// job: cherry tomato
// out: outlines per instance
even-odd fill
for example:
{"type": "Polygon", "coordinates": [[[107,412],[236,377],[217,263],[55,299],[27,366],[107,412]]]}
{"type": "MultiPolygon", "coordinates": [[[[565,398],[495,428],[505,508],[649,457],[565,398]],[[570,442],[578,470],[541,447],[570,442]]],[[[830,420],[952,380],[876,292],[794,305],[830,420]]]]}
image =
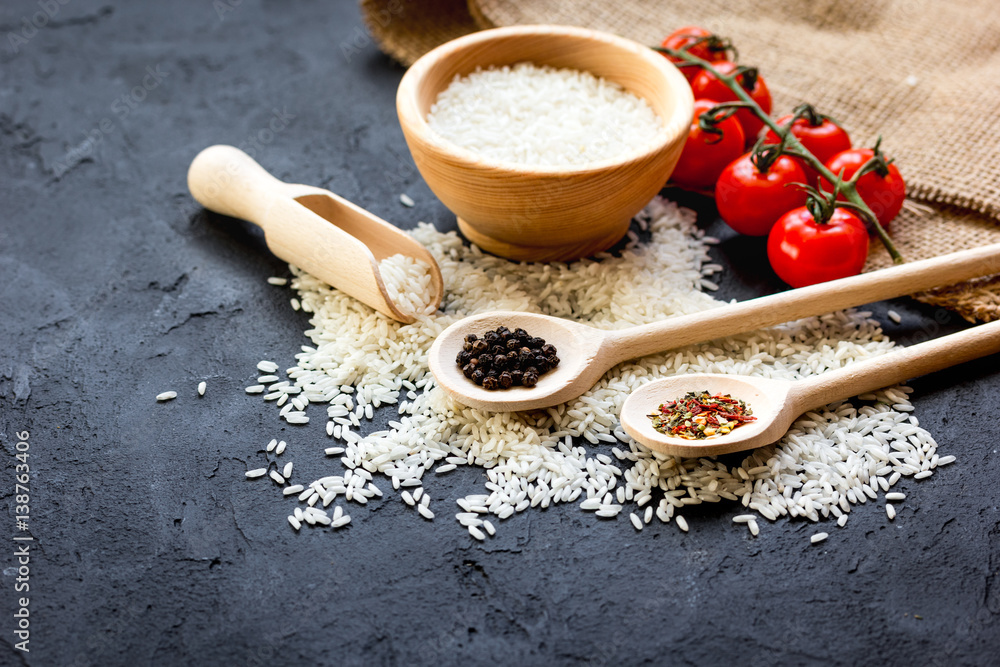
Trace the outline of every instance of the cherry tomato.
{"type": "MultiPolygon", "coordinates": [[[[722,102],[739,101],[738,96],[708,70],[701,70],[694,78],[691,83],[692,90],[696,99],[704,98],[718,100],[722,102]]],[[[741,85],[766,114],[770,113],[772,106],[771,96],[764,80],[753,69],[739,77],[741,85]]],[[[755,142],[764,124],[750,109],[740,109],[735,115],[743,127],[747,145],[755,142]]],[[[731,74],[738,66],[730,61],[720,61],[713,66],[724,75],[731,74]]]]}
{"type": "Polygon", "coordinates": [[[678,186],[695,189],[713,189],[720,174],[725,167],[743,153],[744,143],[744,136],[742,128],[736,118],[731,116],[714,125],[721,135],[707,132],[700,127],[699,118],[718,103],[712,100],[696,100],[694,108],[694,115],[684,149],[671,176],[671,181],[678,186]]]}
{"type": "MultiPolygon", "coordinates": [[[[856,186],[860,196],[876,216],[884,227],[899,214],[906,196],[905,182],[895,164],[888,164],[885,174],[881,174],[876,170],[868,172],[859,179],[856,186]]],[[[843,170],[843,179],[848,180],[867,162],[875,155],[874,150],[866,148],[859,148],[842,151],[826,162],[826,167],[835,174],[840,174],[843,170]]],[[[826,179],[820,179],[820,189],[832,192],[833,186],[826,179]]],[[[845,199],[842,195],[838,199],[845,199]]]]}
{"type": "MultiPolygon", "coordinates": [[[[809,151],[824,164],[838,153],[851,148],[851,141],[847,132],[829,118],[814,113],[811,117],[798,117],[791,126],[791,132],[802,144],[809,151]]],[[[815,185],[819,176],[817,172],[803,160],[795,158],[798,163],[803,167],[810,184],[815,185]]],[[[765,144],[778,144],[780,140],[774,131],[769,130],[765,138],[765,144]]],[[[782,126],[788,125],[795,116],[786,114],[776,122],[782,126]]]]}
{"type": "Polygon", "coordinates": [[[847,209],[836,208],[828,222],[823,224],[817,223],[809,209],[804,206],[790,211],[781,217],[772,228],[767,241],[767,253],[771,266],[780,278],[793,287],[800,287],[859,274],[866,260],[869,246],[869,237],[865,226],[861,219],[847,209]]]}
{"type": "Polygon", "coordinates": [[[787,156],[780,156],[764,173],[760,172],[751,159],[752,154],[748,153],[731,163],[722,171],[716,184],[715,195],[717,207],[720,215],[727,224],[739,233],[755,236],[766,236],[774,224],[785,212],[804,205],[807,198],[806,191],[791,184],[805,182],[805,175],[801,167],[787,156]]]}
{"type": "MultiPolygon", "coordinates": [[[[692,55],[710,62],[718,62],[726,59],[726,52],[724,48],[717,45],[713,49],[707,40],[694,44],[697,40],[714,36],[711,32],[699,26],[684,26],[674,31],[663,40],[661,47],[680,51],[687,45],[695,44],[687,51],[692,55]]],[[[696,66],[689,66],[680,68],[689,82],[702,70],[696,66]]],[[[663,54],[669,60],[676,64],[683,62],[678,58],[663,54]]]]}

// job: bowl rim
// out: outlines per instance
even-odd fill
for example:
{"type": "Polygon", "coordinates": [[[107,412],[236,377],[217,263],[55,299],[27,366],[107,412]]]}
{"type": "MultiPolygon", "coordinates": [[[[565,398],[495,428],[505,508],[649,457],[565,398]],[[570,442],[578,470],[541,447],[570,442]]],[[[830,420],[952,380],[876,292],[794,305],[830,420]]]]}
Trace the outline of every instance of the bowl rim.
{"type": "Polygon", "coordinates": [[[396,98],[397,114],[404,132],[409,129],[412,138],[447,152],[450,159],[464,167],[488,170],[511,175],[583,175],[605,171],[610,168],[628,165],[649,160],[687,134],[693,114],[694,97],[685,77],[675,65],[654,50],[635,41],[606,32],[581,27],[551,24],[536,24],[503,27],[478,31],[447,42],[424,54],[406,71],[399,84],[396,98]],[[416,101],[419,88],[431,68],[441,60],[473,45],[513,36],[535,36],[539,34],[583,38],[604,42],[644,60],[660,71],[671,89],[679,94],[671,117],[665,118],[658,114],[663,123],[663,132],[659,140],[645,148],[628,151],[620,156],[592,162],[582,165],[533,165],[493,159],[451,141],[433,131],[419,110],[416,101]]]}

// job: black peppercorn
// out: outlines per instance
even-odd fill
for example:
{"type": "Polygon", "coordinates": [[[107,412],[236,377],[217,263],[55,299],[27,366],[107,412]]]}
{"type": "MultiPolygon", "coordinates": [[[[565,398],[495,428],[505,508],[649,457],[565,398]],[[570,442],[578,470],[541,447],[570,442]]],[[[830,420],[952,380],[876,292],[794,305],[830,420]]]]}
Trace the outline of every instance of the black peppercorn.
{"type": "Polygon", "coordinates": [[[456,362],[461,368],[464,375],[488,390],[506,389],[515,386],[534,387],[540,376],[558,365],[559,361],[555,346],[540,338],[531,336],[522,327],[511,331],[506,327],[500,326],[481,335],[468,334],[463,341],[462,350],[456,355],[456,362]]]}

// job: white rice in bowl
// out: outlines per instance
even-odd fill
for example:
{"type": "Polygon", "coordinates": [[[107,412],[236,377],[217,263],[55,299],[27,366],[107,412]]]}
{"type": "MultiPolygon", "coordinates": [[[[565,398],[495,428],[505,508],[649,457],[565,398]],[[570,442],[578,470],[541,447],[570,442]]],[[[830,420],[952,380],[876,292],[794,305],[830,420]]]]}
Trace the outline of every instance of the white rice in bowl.
{"type": "Polygon", "coordinates": [[[429,128],[445,139],[495,161],[538,166],[581,166],[642,151],[661,141],[665,135],[663,124],[646,100],[627,91],[617,84],[583,71],[520,63],[513,66],[478,70],[464,77],[456,76],[447,89],[440,93],[427,118],[429,128]]]}

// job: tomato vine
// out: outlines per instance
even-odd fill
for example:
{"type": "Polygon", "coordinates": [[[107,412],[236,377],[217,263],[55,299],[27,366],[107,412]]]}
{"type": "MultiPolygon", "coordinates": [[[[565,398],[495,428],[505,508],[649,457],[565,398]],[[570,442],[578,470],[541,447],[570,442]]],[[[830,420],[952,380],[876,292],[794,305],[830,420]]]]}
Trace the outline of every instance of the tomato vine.
{"type": "Polygon", "coordinates": [[[686,69],[696,67],[708,73],[726,87],[738,99],[734,102],[724,102],[722,107],[749,111],[777,136],[781,138],[781,153],[800,159],[831,184],[840,181],[839,192],[845,199],[850,208],[858,213],[874,230],[896,265],[904,262],[903,258],[876,215],[860,195],[857,186],[859,179],[866,174],[873,171],[881,173],[888,163],[878,150],[848,179],[842,180],[835,174],[795,136],[791,129],[792,123],[782,125],[775,121],[741,85],[741,79],[747,68],[738,67],[727,72],[721,70],[713,63],[692,53],[693,47],[702,45],[709,41],[709,36],[699,36],[679,48],[651,47],[686,69]]]}

